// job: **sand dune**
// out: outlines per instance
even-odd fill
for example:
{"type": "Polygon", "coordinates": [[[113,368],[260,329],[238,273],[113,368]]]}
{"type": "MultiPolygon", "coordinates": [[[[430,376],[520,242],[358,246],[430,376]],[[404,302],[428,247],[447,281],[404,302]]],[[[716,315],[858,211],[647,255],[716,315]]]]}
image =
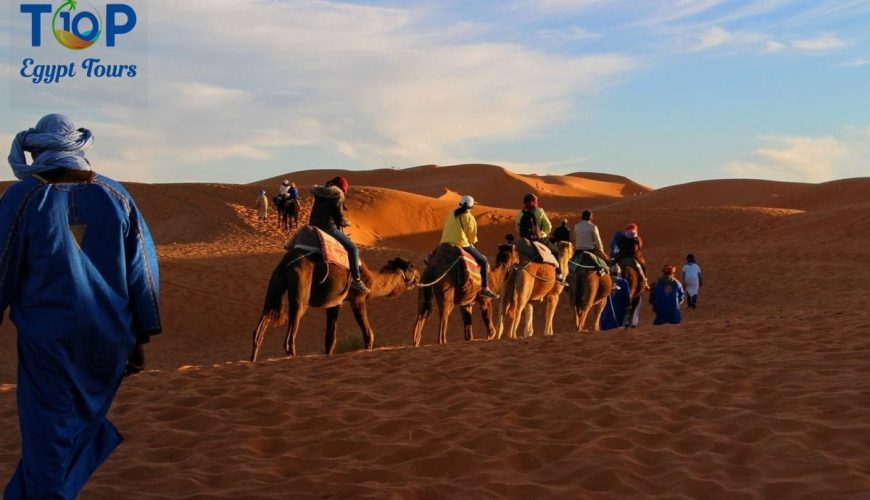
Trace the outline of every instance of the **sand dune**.
{"type": "Polygon", "coordinates": [[[272,189],[284,179],[292,179],[300,185],[320,184],[337,175],[346,176],[352,185],[359,185],[389,188],[436,198],[444,196],[447,191],[472,195],[481,204],[496,207],[521,207],[523,195],[531,192],[547,198],[546,207],[558,210],[576,210],[581,207],[606,203],[618,198],[649,192],[649,188],[621,176],[591,173],[578,173],[561,176],[555,175],[540,176],[514,173],[502,167],[478,164],[465,164],[445,167],[430,165],[404,169],[381,169],[368,171],[314,170],[288,173],[284,175],[254,183],[272,189]]]}
{"type": "MultiPolygon", "coordinates": [[[[369,303],[379,350],[322,357],[324,317],[322,310],[309,310],[297,341],[302,356],[289,361],[282,356],[280,328],[268,332],[260,364],[245,363],[269,274],[280,258],[284,234],[274,226],[259,227],[252,206],[260,185],[129,185],[156,236],[161,263],[165,333],[149,345],[149,371],[125,382],[111,415],[127,439],[87,486],[81,498],[444,498],[864,498],[870,496],[870,336],[870,301],[859,285],[870,278],[870,178],[812,184],[740,180],[704,181],[631,196],[613,187],[595,213],[604,240],[629,221],[640,223],[652,275],[666,262],[681,263],[688,251],[697,254],[706,278],[698,311],[685,311],[683,325],[651,328],[651,311],[645,305],[640,329],[583,335],[572,331],[571,308],[564,294],[556,312],[556,336],[493,342],[463,342],[458,313],[453,313],[447,346],[437,346],[435,324],[426,326],[423,349],[409,348],[417,292],[369,303]]],[[[365,186],[365,172],[348,198],[353,236],[364,244],[363,259],[375,268],[399,255],[422,265],[423,254],[436,243],[445,212],[454,207],[459,188],[450,180],[432,181],[443,168],[422,167],[418,185],[365,186]]],[[[512,230],[515,203],[502,204],[529,187],[526,177],[488,168],[493,204],[475,209],[481,226],[481,247],[491,256],[504,233],[512,230]]],[[[0,329],[0,416],[15,420],[15,330],[6,322],[0,329]]],[[[11,475],[20,446],[15,425],[0,430],[0,479],[11,475]]],[[[354,351],[361,337],[348,309],[339,321],[339,351],[354,351]]],[[[575,193],[592,182],[632,184],[604,177],[546,181],[548,190],[575,193]]],[[[476,315],[474,329],[479,338],[484,326],[476,315]]],[[[575,222],[578,212],[562,211],[575,222]]],[[[535,330],[544,330],[538,313],[535,330]]]]}

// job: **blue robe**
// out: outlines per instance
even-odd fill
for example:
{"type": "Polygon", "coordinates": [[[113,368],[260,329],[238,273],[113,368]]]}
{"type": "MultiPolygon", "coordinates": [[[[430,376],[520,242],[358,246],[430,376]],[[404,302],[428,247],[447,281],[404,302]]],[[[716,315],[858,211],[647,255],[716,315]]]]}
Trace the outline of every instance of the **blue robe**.
{"type": "Polygon", "coordinates": [[[679,324],[681,321],[680,304],[684,296],[684,291],[682,286],[679,281],[672,277],[662,277],[657,280],[651,292],[650,301],[652,305],[656,316],[653,325],[668,324],[679,324]]]}
{"type": "Polygon", "coordinates": [[[628,281],[617,276],[614,280],[614,286],[619,288],[613,290],[609,296],[600,320],[600,330],[609,330],[622,327],[625,314],[631,302],[631,293],[628,281]]]}
{"type": "Polygon", "coordinates": [[[75,498],[91,474],[123,439],[106,416],[122,380],[129,355],[134,346],[160,331],[158,270],[156,252],[145,222],[127,191],[117,182],[95,174],[90,182],[50,184],[31,176],[9,187],[0,200],[0,322],[8,305],[17,333],[19,359],[17,392],[21,437],[21,459],[3,498],[75,498]]]}

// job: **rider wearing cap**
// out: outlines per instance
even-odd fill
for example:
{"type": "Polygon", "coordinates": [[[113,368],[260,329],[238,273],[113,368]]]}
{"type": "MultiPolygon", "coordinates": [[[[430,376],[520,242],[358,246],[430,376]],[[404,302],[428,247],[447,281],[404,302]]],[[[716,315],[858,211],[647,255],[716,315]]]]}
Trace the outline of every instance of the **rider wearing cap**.
{"type": "Polygon", "coordinates": [[[474,200],[471,196],[463,195],[460,201],[460,206],[448,214],[442,234],[441,243],[450,243],[461,247],[473,257],[481,268],[481,274],[482,288],[480,292],[481,296],[494,299],[500,297],[488,287],[488,275],[489,265],[485,256],[473,246],[478,241],[476,220],[470,211],[474,204],[474,200]]]}
{"type": "Polygon", "coordinates": [[[350,268],[352,279],[351,287],[362,293],[370,292],[361,280],[359,264],[359,250],[348,235],[343,232],[343,228],[349,226],[349,222],[344,218],[345,204],[345,196],[349,187],[348,180],[338,175],[323,186],[314,186],[311,190],[314,200],[309,222],[309,225],[317,227],[337,240],[348,251],[350,268]]]}

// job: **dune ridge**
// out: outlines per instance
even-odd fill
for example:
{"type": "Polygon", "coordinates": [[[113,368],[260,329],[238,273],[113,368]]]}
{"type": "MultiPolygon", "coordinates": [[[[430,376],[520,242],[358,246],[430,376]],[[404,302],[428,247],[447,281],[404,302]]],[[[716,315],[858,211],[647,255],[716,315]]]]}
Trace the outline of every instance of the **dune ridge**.
{"type": "MultiPolygon", "coordinates": [[[[609,197],[595,212],[604,241],[630,221],[639,223],[652,276],[666,262],[681,264],[687,252],[696,253],[706,276],[697,311],[684,311],[683,325],[652,328],[650,307],[643,305],[639,329],[582,335],[573,331],[569,300],[564,294],[556,313],[556,336],[543,338],[540,314],[534,320],[536,336],[515,341],[463,343],[458,313],[451,318],[447,346],[436,345],[436,328],[430,320],[419,349],[409,347],[418,293],[371,301],[369,310],[380,350],[355,351],[360,334],[347,307],[339,320],[339,356],[322,357],[324,314],[315,308],[306,314],[297,344],[302,356],[291,360],[282,357],[282,328],[268,332],[259,364],[245,362],[269,275],[281,256],[285,234],[274,223],[259,227],[253,205],[260,185],[129,185],[154,233],[161,261],[163,333],[148,346],[149,371],[125,381],[110,416],[127,439],[90,481],[81,498],[469,498],[866,498],[870,493],[870,299],[860,286],[870,277],[870,178],[809,184],[745,180],[702,181],[629,196],[609,197]]],[[[421,194],[401,186],[367,186],[360,182],[348,196],[352,234],[363,244],[362,259],[374,268],[399,255],[422,267],[422,257],[437,241],[443,219],[459,196],[449,186],[421,194]]],[[[15,421],[15,334],[7,320],[0,328],[0,416],[15,421]]],[[[515,206],[494,204],[475,209],[481,228],[481,248],[492,257],[503,234],[512,231],[515,206]]],[[[15,425],[0,431],[0,479],[12,474],[20,445],[15,425]]],[[[502,197],[501,184],[521,181],[496,172],[488,189],[502,197]]],[[[576,223],[578,209],[551,211],[576,223]]],[[[473,325],[478,339],[484,332],[477,311],[473,325]]],[[[303,198],[303,212],[310,210],[310,199],[303,198]]]]}

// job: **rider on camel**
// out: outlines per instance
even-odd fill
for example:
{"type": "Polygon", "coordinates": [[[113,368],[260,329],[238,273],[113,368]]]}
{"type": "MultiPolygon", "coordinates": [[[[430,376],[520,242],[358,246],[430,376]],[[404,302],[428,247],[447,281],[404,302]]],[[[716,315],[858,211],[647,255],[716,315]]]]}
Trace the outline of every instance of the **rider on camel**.
{"type": "Polygon", "coordinates": [[[349,187],[348,181],[343,177],[337,176],[322,186],[314,186],[311,190],[314,200],[309,222],[311,226],[317,227],[337,240],[348,252],[350,268],[352,279],[351,288],[366,295],[369,291],[361,279],[359,263],[359,250],[348,235],[342,229],[350,225],[344,215],[346,210],[345,201],[345,196],[349,187]]]}
{"type": "MultiPolygon", "coordinates": [[[[532,242],[539,242],[547,247],[554,256],[557,262],[559,261],[558,250],[555,245],[549,240],[548,235],[552,229],[552,225],[543,208],[539,207],[539,199],[535,194],[529,193],[523,197],[524,208],[517,215],[516,228],[520,238],[524,238],[532,242]]],[[[557,263],[556,270],[557,275],[556,280],[561,284],[566,285],[560,266],[557,263]]]]}
{"type": "Polygon", "coordinates": [[[499,298],[498,294],[491,290],[488,285],[488,278],[489,264],[485,256],[472,245],[478,243],[476,218],[469,212],[474,205],[474,200],[471,196],[465,195],[461,198],[459,208],[451,211],[447,216],[440,243],[447,243],[459,246],[473,257],[481,268],[481,274],[482,288],[479,294],[483,297],[494,299],[499,298]]]}
{"type": "Polygon", "coordinates": [[[627,226],[622,238],[618,241],[619,249],[619,258],[624,264],[635,268],[639,273],[643,283],[643,288],[649,289],[648,281],[646,275],[646,266],[645,261],[641,253],[643,243],[638,231],[639,231],[637,224],[632,223],[627,226]]]}

